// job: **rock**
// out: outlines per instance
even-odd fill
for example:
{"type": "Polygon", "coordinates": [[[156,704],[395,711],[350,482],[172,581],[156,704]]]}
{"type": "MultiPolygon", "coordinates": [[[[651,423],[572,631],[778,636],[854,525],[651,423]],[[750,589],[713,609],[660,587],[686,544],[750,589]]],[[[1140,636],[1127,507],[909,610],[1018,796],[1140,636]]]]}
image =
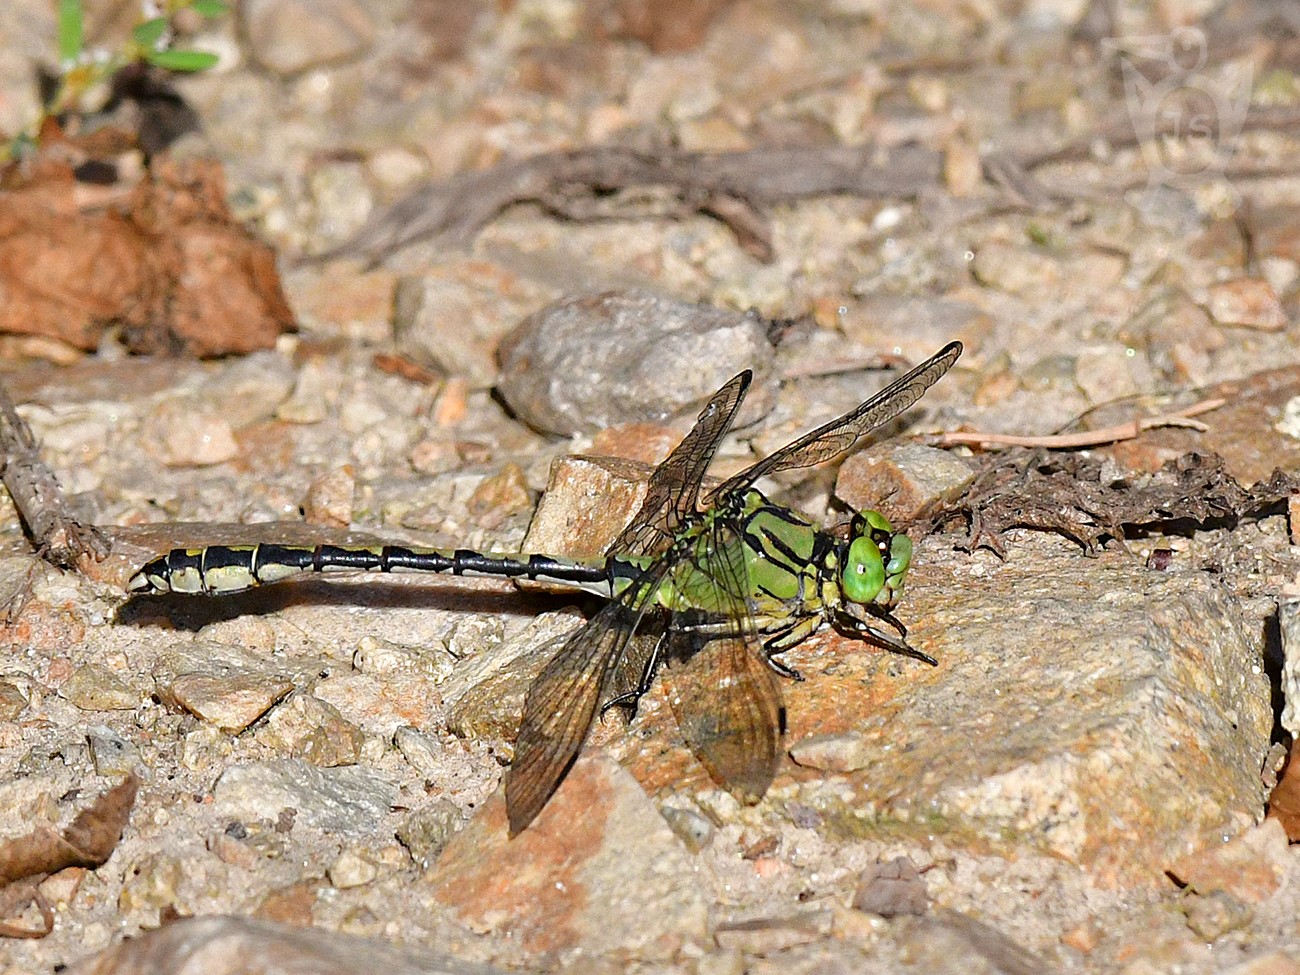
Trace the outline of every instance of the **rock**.
{"type": "Polygon", "coordinates": [[[209,466],[231,460],[240,454],[230,422],[205,403],[189,397],[168,400],[156,407],[145,422],[144,443],[146,448],[165,464],[176,467],[209,466]]]}
{"type": "Polygon", "coordinates": [[[1251,206],[1247,212],[1247,231],[1251,245],[1251,250],[1256,260],[1265,257],[1278,257],[1300,265],[1300,204],[1278,202],[1267,206],[1251,206]]]}
{"type": "Polygon", "coordinates": [[[73,671],[59,688],[59,695],[84,711],[131,710],[139,703],[141,695],[130,688],[113,672],[95,664],[85,664],[73,671]]]}
{"type": "Polygon", "coordinates": [[[356,764],[360,757],[364,736],[360,728],[345,719],[335,707],[309,694],[297,694],[273,711],[264,726],[258,729],[257,740],[290,757],[300,758],[320,767],[332,767],[356,764]]]}
{"type": "Polygon", "coordinates": [[[344,889],[366,885],[374,881],[378,875],[378,867],[353,850],[344,850],[327,869],[327,876],[332,886],[337,889],[344,889]]]}
{"type": "Polygon", "coordinates": [[[582,559],[599,559],[639,507],[644,498],[650,467],[613,458],[565,456],[552,463],[549,484],[539,503],[523,543],[525,551],[582,559]]]}
{"type": "Polygon", "coordinates": [[[185,864],[179,856],[167,854],[154,854],[133,865],[130,876],[118,896],[118,906],[121,912],[128,915],[142,911],[151,912],[177,904],[179,890],[188,873],[185,864]]]}
{"type": "Polygon", "coordinates": [[[465,380],[474,389],[490,388],[498,373],[492,352],[502,336],[503,324],[516,321],[525,307],[535,308],[544,298],[507,269],[486,262],[470,260],[431,269],[424,274],[404,276],[398,281],[392,315],[398,351],[417,363],[430,366],[436,373],[465,380]]]}
{"type": "Polygon", "coordinates": [[[1061,266],[1058,261],[1035,249],[1012,246],[1001,242],[991,242],[977,248],[970,270],[977,281],[986,286],[1013,294],[1029,294],[1046,290],[1057,290],[1061,277],[1061,266]]]}
{"type": "MultiPolygon", "coordinates": [[[[365,178],[365,170],[359,163],[348,161],[317,162],[309,172],[308,187],[315,210],[315,235],[324,243],[338,243],[352,236],[364,224],[374,205],[371,189],[365,178]]],[[[345,327],[351,323],[345,318],[332,324],[345,327]]]]}
{"type": "Polygon", "coordinates": [[[442,701],[431,677],[418,671],[391,673],[380,680],[368,674],[343,672],[319,682],[315,688],[315,696],[336,709],[344,719],[367,732],[387,738],[400,726],[431,727],[439,723],[442,715],[442,701]]]}
{"type": "Polygon", "coordinates": [[[201,970],[206,975],[242,975],[255,971],[262,975],[296,975],[305,971],[319,975],[350,975],[364,971],[380,971],[387,975],[507,975],[500,969],[460,961],[426,950],[400,950],[382,941],[363,939],[315,927],[304,927],[234,916],[214,915],[180,919],[122,941],[66,969],[69,975],[179,975],[183,972],[201,970]]]}
{"type": "Polygon", "coordinates": [[[394,743],[405,759],[417,772],[424,773],[430,772],[437,768],[444,750],[438,741],[412,727],[404,726],[397,729],[394,734],[394,743]]]}
{"type": "Polygon", "coordinates": [[[1216,889],[1204,895],[1194,895],[1186,900],[1183,905],[1187,918],[1188,927],[1200,938],[1209,943],[1216,941],[1228,933],[1247,927],[1253,919],[1254,913],[1250,905],[1224,890],[1216,889]]]}
{"type": "Polygon", "coordinates": [[[169,706],[183,709],[229,733],[238,733],[249,726],[295,688],[289,679],[270,677],[264,673],[237,668],[215,666],[211,671],[191,671],[161,676],[157,684],[157,691],[161,700],[169,706]]]}
{"type": "Polygon", "coordinates": [[[21,714],[27,706],[28,702],[26,697],[17,685],[7,680],[0,680],[0,721],[13,721],[21,714]]]}
{"type": "Polygon", "coordinates": [[[1238,965],[1223,970],[1223,975],[1300,975],[1300,963],[1283,952],[1276,951],[1260,955],[1238,965]]]}
{"type": "MultiPolygon", "coordinates": [[[[812,809],[842,835],[902,839],[920,827],[949,844],[1019,854],[1031,849],[1078,864],[1098,886],[1164,886],[1171,861],[1251,822],[1265,800],[1260,776],[1272,722],[1268,681],[1260,665],[1259,629],[1218,582],[1197,571],[1150,572],[1129,556],[1107,552],[1089,560],[1062,542],[1020,535],[1003,562],[944,551],[937,537],[920,544],[905,598],[896,611],[913,646],[938,658],[935,669],[831,634],[807,641],[783,658],[806,679],[781,682],[791,743],[815,735],[860,735],[870,763],[827,779],[796,769],[780,772],[772,790],[788,808],[791,800],[812,809]]],[[[644,700],[631,734],[611,739],[611,750],[650,788],[702,787],[706,779],[691,753],[680,745],[668,708],[657,707],[658,684],[644,700]]]]}
{"type": "Polygon", "coordinates": [[[408,851],[417,865],[425,869],[436,861],[452,837],[463,827],[465,820],[459,808],[451,800],[437,799],[409,815],[396,831],[396,837],[408,851]]]}
{"type": "Polygon", "coordinates": [[[928,908],[929,900],[925,882],[911,860],[906,857],[897,857],[887,862],[874,864],[865,869],[860,876],[852,900],[853,909],[889,918],[904,915],[923,915],[928,908]]]}
{"type": "Polygon", "coordinates": [[[348,61],[362,54],[373,41],[374,28],[364,7],[351,0],[323,0],[306,4],[300,0],[252,0],[238,7],[243,28],[254,57],[264,68],[281,77],[290,77],[312,69],[348,61]]]}
{"type": "Polygon", "coordinates": [[[660,809],[664,818],[689,852],[698,853],[710,843],[716,830],[712,822],[706,817],[692,810],[668,806],[660,809]]]}
{"type": "Polygon", "coordinates": [[[714,934],[715,941],[721,949],[741,950],[744,954],[762,956],[775,954],[796,946],[820,941],[830,935],[833,914],[829,911],[809,911],[786,917],[764,918],[718,925],[714,934]]]}
{"type": "Polygon", "coordinates": [[[223,773],[214,788],[215,805],[220,814],[245,821],[276,821],[284,809],[296,810],[295,823],[332,832],[363,834],[374,830],[382,817],[388,813],[397,793],[391,784],[375,773],[356,767],[320,769],[300,759],[283,759],[233,766],[223,773]]]}
{"type": "Polygon", "coordinates": [[[849,456],[841,466],[836,482],[835,496],[857,510],[876,509],[897,526],[912,520],[926,504],[938,498],[953,496],[967,485],[973,477],[972,463],[947,451],[918,444],[896,443],[876,445],[849,456]]]}
{"type": "Polygon", "coordinates": [[[799,765],[831,772],[849,772],[864,768],[871,764],[876,747],[859,734],[848,733],[809,736],[792,743],[789,748],[790,757],[799,765]]]}
{"type": "Polygon", "coordinates": [[[271,418],[279,407],[292,392],[297,371],[288,357],[275,351],[263,350],[227,362],[213,375],[202,377],[200,390],[208,404],[221,404],[221,414],[233,430],[240,430],[252,424],[271,418]]]}
{"type": "Polygon", "coordinates": [[[355,469],[346,464],[329,471],[312,482],[303,501],[304,518],[307,522],[341,528],[349,528],[352,522],[354,497],[356,486],[355,469]]]}
{"type": "Polygon", "coordinates": [[[496,474],[484,479],[467,501],[467,507],[476,524],[487,530],[499,529],[511,516],[532,511],[533,498],[528,486],[524,472],[518,464],[511,463],[506,465],[496,474]]]}
{"type": "Polygon", "coordinates": [[[478,932],[505,932],[524,949],[544,961],[581,947],[584,954],[667,961],[686,942],[704,938],[708,914],[698,868],[632,777],[607,756],[589,751],[578,758],[564,782],[529,829],[508,840],[504,801],[499,793],[482,806],[467,826],[452,838],[428,878],[435,898],[478,932]]]}
{"type": "Polygon", "coordinates": [[[900,947],[911,965],[936,975],[958,975],[965,972],[985,971],[1002,975],[1049,975],[1057,969],[994,927],[963,914],[945,910],[936,915],[916,919],[899,934],[900,947]]]}
{"type": "Polygon", "coordinates": [[[1200,894],[1207,895],[1219,890],[1248,903],[1260,903],[1274,894],[1278,889],[1284,876],[1288,842],[1284,828],[1276,819],[1267,819],[1259,826],[1245,832],[1226,844],[1212,846],[1180,859],[1171,866],[1169,872],[1181,882],[1200,894]]]}
{"type": "Polygon", "coordinates": [[[685,303],[646,292],[630,291],[562,299],[526,318],[503,342],[498,353],[502,368],[497,387],[511,408],[530,424],[543,431],[562,434],[591,433],[616,424],[661,420],[672,415],[693,417],[703,401],[741,369],[753,368],[756,377],[739,422],[752,422],[771,404],[766,395],[760,395],[772,367],[773,351],[766,337],[766,323],[756,315],[685,303]]]}
{"type": "Polygon", "coordinates": [[[336,391],[337,384],[336,373],[319,358],[310,358],[304,363],[299,372],[291,395],[280,404],[276,412],[276,418],[289,424],[318,424],[329,415],[331,395],[336,391]]]}
{"type": "Polygon", "coordinates": [[[1215,284],[1208,289],[1208,309],[1216,322],[1225,325],[1234,325],[1264,331],[1280,331],[1286,327],[1287,319],[1277,295],[1273,288],[1266,280],[1258,278],[1239,278],[1215,284]]]}
{"type": "Polygon", "coordinates": [[[109,777],[116,777],[132,773],[140,761],[139,751],[137,747],[124,739],[111,729],[103,725],[97,725],[88,730],[87,738],[92,762],[98,775],[109,777]]]}
{"type": "Polygon", "coordinates": [[[1300,421],[1291,405],[1300,395],[1300,366],[1289,365],[1252,374],[1240,379],[1221,382],[1201,391],[1203,398],[1224,398],[1226,403],[1205,417],[1212,421],[1207,432],[1172,428],[1146,431],[1141,438],[1116,444],[1105,450],[1124,467],[1134,470],[1155,470],[1166,457],[1177,457],[1189,451],[1218,454],[1223,458],[1228,472],[1245,486],[1264,480],[1278,467],[1285,471],[1300,470],[1300,421]]]}

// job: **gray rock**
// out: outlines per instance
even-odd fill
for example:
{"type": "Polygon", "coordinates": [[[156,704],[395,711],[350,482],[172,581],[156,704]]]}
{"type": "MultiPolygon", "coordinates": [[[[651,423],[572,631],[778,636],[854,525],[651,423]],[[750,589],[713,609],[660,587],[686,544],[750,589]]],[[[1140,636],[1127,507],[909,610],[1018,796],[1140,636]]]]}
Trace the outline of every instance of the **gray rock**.
{"type": "Polygon", "coordinates": [[[693,810],[669,806],[665,806],[661,811],[664,818],[677,836],[691,853],[697,853],[710,843],[716,831],[714,825],[708,818],[693,810]]]}
{"type": "Polygon", "coordinates": [[[109,777],[114,777],[131,773],[139,763],[140,757],[138,748],[106,726],[98,725],[89,729],[87,735],[91,760],[98,775],[109,777]]]}
{"type": "Polygon", "coordinates": [[[938,916],[918,918],[901,933],[899,941],[912,963],[922,970],[940,975],[954,975],[977,972],[993,975],[1049,975],[1057,969],[991,925],[954,911],[943,911],[938,916]]]}
{"type": "Polygon", "coordinates": [[[873,864],[862,872],[852,899],[852,906],[857,910],[888,918],[903,915],[921,915],[925,913],[929,902],[926,884],[916,867],[908,857],[897,857],[887,862],[873,864]]]}
{"type": "Polygon", "coordinates": [[[384,942],[359,938],[322,929],[233,916],[216,915],[181,919],[122,942],[69,968],[69,975],[180,975],[184,972],[201,970],[207,975],[240,975],[253,971],[268,975],[295,975],[309,971],[318,975],[349,975],[361,971],[381,971],[388,975],[500,975],[502,970],[417,949],[400,950],[384,942]]]}
{"type": "Polygon", "coordinates": [[[621,423],[661,420],[669,416],[689,414],[733,375],[746,367],[755,370],[755,380],[741,422],[757,419],[771,404],[760,392],[771,369],[774,354],[766,336],[766,323],[759,316],[688,303],[646,292],[630,291],[562,299],[527,317],[501,345],[499,390],[513,410],[538,429],[565,435],[594,432],[621,423]]]}
{"type": "Polygon", "coordinates": [[[299,759],[284,759],[268,762],[234,766],[223,774],[214,787],[215,804],[221,815],[247,821],[275,821],[285,809],[296,810],[296,824],[337,832],[362,834],[374,829],[382,817],[387,814],[397,794],[395,787],[375,773],[356,767],[321,769],[299,759]]]}
{"type": "Polygon", "coordinates": [[[419,865],[426,868],[436,860],[451,838],[463,827],[465,820],[458,806],[447,799],[439,799],[411,813],[396,831],[397,838],[409,851],[413,860],[419,865]]]}
{"type": "Polygon", "coordinates": [[[283,754],[304,759],[321,768],[356,764],[360,757],[364,736],[360,728],[343,717],[336,707],[308,694],[297,694],[273,711],[257,735],[257,739],[283,754]]]}
{"type": "Polygon", "coordinates": [[[268,70],[284,78],[315,68],[343,62],[360,55],[373,41],[374,29],[365,8],[351,0],[319,0],[309,3],[298,0],[252,0],[239,6],[242,23],[255,59],[268,70]]]}

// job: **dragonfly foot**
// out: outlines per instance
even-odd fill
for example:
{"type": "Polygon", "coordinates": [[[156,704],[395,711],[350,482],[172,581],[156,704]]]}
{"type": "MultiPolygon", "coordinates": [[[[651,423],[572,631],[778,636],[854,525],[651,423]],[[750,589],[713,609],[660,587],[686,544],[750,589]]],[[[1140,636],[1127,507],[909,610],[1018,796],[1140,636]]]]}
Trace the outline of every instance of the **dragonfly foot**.
{"type": "Polygon", "coordinates": [[[804,679],[800,672],[783,663],[771,655],[765,655],[764,660],[771,669],[779,675],[795,681],[803,681],[804,679]]]}

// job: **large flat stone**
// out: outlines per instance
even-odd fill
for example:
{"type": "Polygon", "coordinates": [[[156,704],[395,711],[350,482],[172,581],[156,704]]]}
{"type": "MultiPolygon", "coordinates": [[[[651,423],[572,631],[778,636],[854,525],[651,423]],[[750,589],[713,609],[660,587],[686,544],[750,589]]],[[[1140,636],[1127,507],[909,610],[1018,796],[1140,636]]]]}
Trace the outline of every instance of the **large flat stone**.
{"type": "MultiPolygon", "coordinates": [[[[1173,860],[1250,825],[1262,815],[1264,792],[1259,773],[1270,740],[1270,686],[1260,667],[1260,636],[1246,621],[1238,602],[1204,572],[1152,571],[1119,552],[1088,559],[1065,543],[1040,537],[1014,539],[1007,562],[925,546],[899,615],[911,626],[910,641],[940,660],[936,669],[834,636],[815,637],[783,658],[805,675],[805,682],[781,682],[788,711],[787,747],[813,735],[848,736],[856,761],[820,768],[785,766],[757,815],[769,814],[791,799],[817,811],[824,831],[834,837],[940,837],[951,844],[1004,853],[1042,851],[1081,865],[1100,885],[1160,885],[1173,860]]],[[[611,744],[651,793],[709,788],[707,777],[683,746],[665,748],[664,737],[679,738],[659,686],[642,701],[638,732],[611,744]]]]}

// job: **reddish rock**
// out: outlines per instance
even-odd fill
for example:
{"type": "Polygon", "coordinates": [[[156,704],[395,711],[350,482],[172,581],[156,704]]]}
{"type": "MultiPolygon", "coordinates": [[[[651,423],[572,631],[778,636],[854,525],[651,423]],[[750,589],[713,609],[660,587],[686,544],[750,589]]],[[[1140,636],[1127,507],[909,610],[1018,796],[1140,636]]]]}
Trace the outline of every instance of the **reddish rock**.
{"type": "Polygon", "coordinates": [[[486,803],[472,821],[452,839],[428,877],[437,900],[453,909],[462,921],[479,931],[504,931],[530,952],[551,959],[581,947],[585,954],[621,954],[629,958],[671,958],[683,943],[705,938],[707,910],[696,865],[634,779],[606,754],[589,752],[580,757],[561,786],[531,826],[508,840],[505,804],[499,793],[486,803]]]}

